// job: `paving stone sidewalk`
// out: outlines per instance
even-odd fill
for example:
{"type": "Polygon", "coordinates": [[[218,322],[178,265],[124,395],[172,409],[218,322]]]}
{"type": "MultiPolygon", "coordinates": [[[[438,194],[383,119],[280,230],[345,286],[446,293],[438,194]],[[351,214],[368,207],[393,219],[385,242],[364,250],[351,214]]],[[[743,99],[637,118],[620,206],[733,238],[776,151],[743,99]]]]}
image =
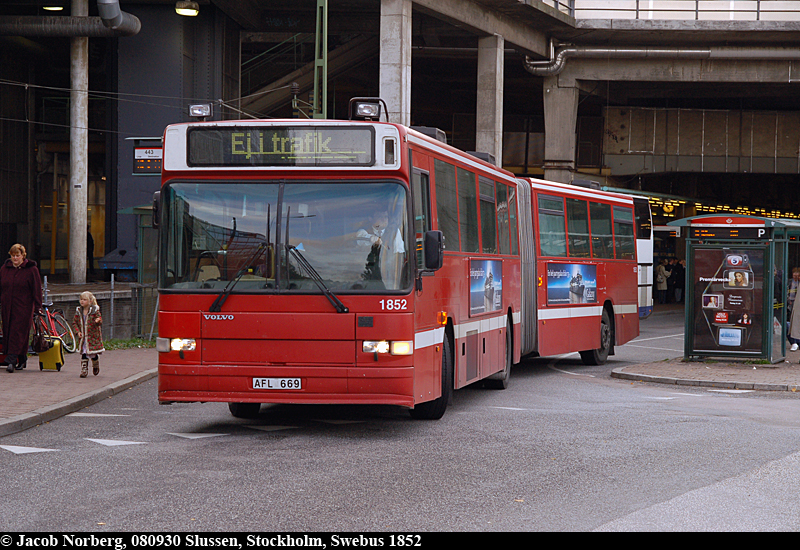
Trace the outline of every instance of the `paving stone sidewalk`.
{"type": "Polygon", "coordinates": [[[60,371],[43,371],[38,368],[37,356],[30,356],[26,370],[7,373],[4,367],[0,370],[0,437],[21,431],[78,410],[114,395],[132,386],[157,376],[157,351],[152,348],[134,348],[131,349],[107,351],[100,355],[100,375],[94,376],[90,365],[88,378],[80,378],[80,354],[69,354],[65,355],[65,364],[60,371]]]}
{"type": "Polygon", "coordinates": [[[692,386],[704,386],[716,388],[798,392],[800,395],[800,365],[797,361],[796,353],[791,353],[787,361],[775,364],[762,364],[752,361],[734,361],[709,359],[702,361],[685,361],[680,358],[645,364],[615,368],[610,375],[615,378],[646,382],[692,386]]]}

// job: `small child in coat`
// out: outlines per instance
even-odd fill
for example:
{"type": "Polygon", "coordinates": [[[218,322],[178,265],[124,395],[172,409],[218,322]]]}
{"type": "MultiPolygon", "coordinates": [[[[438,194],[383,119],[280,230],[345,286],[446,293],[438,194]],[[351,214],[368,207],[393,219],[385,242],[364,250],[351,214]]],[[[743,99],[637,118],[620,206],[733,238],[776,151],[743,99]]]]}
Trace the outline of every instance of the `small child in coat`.
{"type": "Polygon", "coordinates": [[[93,368],[93,375],[98,375],[100,370],[99,359],[99,354],[105,351],[102,336],[102,317],[95,297],[89,290],[80,294],[79,300],[80,306],[77,307],[72,323],[72,328],[75,333],[79,343],[77,350],[82,354],[80,377],[85,378],[88,374],[88,364],[90,355],[93,368]]]}

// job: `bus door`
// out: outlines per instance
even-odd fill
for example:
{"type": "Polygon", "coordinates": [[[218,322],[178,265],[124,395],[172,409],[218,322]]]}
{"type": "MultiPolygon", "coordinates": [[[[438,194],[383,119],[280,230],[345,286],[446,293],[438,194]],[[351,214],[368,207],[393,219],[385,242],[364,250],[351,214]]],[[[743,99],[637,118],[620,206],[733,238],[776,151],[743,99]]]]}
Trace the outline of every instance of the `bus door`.
{"type": "MultiPolygon", "coordinates": [[[[441,345],[445,328],[436,324],[436,314],[442,307],[434,300],[437,294],[435,286],[437,282],[430,274],[423,274],[415,283],[414,298],[415,362],[415,400],[427,400],[438,395],[441,387],[441,345]]],[[[417,270],[424,269],[424,240],[426,232],[431,229],[431,207],[429,171],[419,168],[413,168],[411,186],[415,239],[415,258],[417,270]]],[[[415,164],[420,163],[427,167],[428,157],[414,152],[413,159],[415,164]]]]}

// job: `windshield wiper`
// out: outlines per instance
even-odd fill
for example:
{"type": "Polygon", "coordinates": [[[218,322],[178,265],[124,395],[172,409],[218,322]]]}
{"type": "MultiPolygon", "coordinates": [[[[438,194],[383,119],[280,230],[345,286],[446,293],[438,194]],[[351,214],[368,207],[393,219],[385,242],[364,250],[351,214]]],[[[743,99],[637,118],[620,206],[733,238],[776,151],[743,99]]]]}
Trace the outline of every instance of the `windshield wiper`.
{"type": "Polygon", "coordinates": [[[314,268],[294,245],[286,245],[289,253],[294,256],[301,268],[303,268],[334,307],[338,313],[348,313],[349,310],[341,301],[325,284],[322,278],[314,268]]]}
{"type": "Polygon", "coordinates": [[[268,242],[261,242],[256,250],[243,265],[232,280],[228,283],[221,293],[217,297],[210,307],[209,312],[219,312],[222,306],[226,300],[233,288],[245,273],[250,269],[252,265],[261,253],[268,248],[268,242]]]}
{"type": "MultiPolygon", "coordinates": [[[[269,224],[271,208],[271,204],[267,204],[267,209],[266,226],[265,230],[266,236],[266,241],[262,241],[252,255],[243,265],[237,273],[233,280],[231,280],[217,297],[210,307],[209,312],[219,312],[233,288],[241,278],[250,268],[260,254],[271,247],[270,238],[269,224]]],[[[233,237],[236,233],[236,219],[234,216],[232,235],[225,247],[225,254],[233,241],[233,237]]],[[[269,256],[267,252],[267,261],[269,256]]]]}

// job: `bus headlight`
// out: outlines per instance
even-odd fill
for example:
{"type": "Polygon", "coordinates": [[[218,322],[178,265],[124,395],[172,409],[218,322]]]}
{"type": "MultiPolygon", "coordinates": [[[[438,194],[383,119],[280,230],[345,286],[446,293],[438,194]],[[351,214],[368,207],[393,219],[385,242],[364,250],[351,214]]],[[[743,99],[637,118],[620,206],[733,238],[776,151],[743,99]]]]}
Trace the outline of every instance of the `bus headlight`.
{"type": "Polygon", "coordinates": [[[392,355],[412,355],[414,347],[412,341],[383,341],[364,341],[362,347],[362,351],[366,353],[379,353],[383,354],[388,353],[392,355]]]}
{"type": "Polygon", "coordinates": [[[363,352],[368,353],[389,353],[389,341],[364,341],[362,348],[363,352]]]}
{"type": "Polygon", "coordinates": [[[413,341],[394,341],[390,343],[390,353],[393,355],[412,355],[414,348],[413,341]]]}
{"type": "Polygon", "coordinates": [[[380,115],[380,103],[364,102],[357,102],[356,105],[356,117],[360,118],[369,119],[377,119],[380,115]]]}
{"type": "Polygon", "coordinates": [[[156,348],[158,352],[181,351],[194,351],[196,348],[196,341],[192,338],[175,338],[171,339],[158,337],[156,341],[156,348]]]}
{"type": "Polygon", "coordinates": [[[171,340],[170,344],[172,351],[194,351],[196,347],[195,339],[191,338],[187,339],[176,338],[171,340]]]}

